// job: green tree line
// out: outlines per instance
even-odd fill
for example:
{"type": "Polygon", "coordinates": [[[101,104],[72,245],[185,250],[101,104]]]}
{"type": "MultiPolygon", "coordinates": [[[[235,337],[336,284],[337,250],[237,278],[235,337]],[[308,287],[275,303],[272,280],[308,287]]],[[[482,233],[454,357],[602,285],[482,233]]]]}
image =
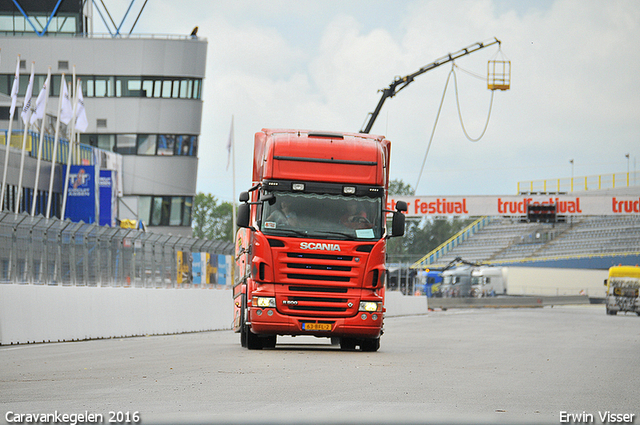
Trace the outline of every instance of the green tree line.
{"type": "MultiPolygon", "coordinates": [[[[391,238],[387,246],[387,257],[389,262],[396,263],[403,263],[414,262],[444,242],[473,221],[468,218],[407,218],[405,236],[401,238],[391,238]]],[[[212,240],[221,240],[233,242],[235,233],[232,217],[232,204],[228,202],[221,202],[214,196],[210,194],[198,193],[195,198],[192,223],[194,237],[212,240]]],[[[404,195],[413,196],[413,188],[401,180],[391,180],[388,194],[394,196],[404,195]]]]}

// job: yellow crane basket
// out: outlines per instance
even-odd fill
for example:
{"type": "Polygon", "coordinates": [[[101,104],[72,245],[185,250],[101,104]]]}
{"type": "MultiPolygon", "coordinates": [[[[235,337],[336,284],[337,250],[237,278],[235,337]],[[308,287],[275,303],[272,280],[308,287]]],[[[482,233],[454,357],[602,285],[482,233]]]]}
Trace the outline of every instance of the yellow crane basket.
{"type": "Polygon", "coordinates": [[[510,60],[504,59],[493,59],[488,61],[487,84],[489,90],[510,90],[510,84],[511,64],[510,60]]]}

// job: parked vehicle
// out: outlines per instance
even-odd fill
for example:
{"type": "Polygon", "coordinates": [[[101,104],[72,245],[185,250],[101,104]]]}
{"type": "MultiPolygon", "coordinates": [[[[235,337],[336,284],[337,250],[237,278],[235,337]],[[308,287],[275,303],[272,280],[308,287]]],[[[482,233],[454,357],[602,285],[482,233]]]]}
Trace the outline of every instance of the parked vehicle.
{"type": "Polygon", "coordinates": [[[477,298],[501,295],[505,295],[507,291],[506,284],[506,279],[504,271],[502,267],[481,266],[474,268],[471,272],[471,286],[470,295],[477,298]]]}
{"type": "Polygon", "coordinates": [[[419,287],[422,293],[428,297],[433,297],[440,296],[440,287],[442,283],[443,279],[441,271],[431,270],[424,270],[418,272],[416,277],[417,281],[416,287],[419,287]]]}
{"type": "Polygon", "coordinates": [[[235,304],[234,317],[234,331],[241,333],[241,344],[252,350],[275,346],[277,335],[310,335],[338,340],[342,349],[378,350],[383,328],[386,241],[390,237],[404,235],[406,202],[398,201],[393,212],[386,209],[389,174],[390,142],[381,136],[346,133],[323,133],[298,130],[264,130],[255,134],[253,172],[253,187],[240,195],[237,221],[239,228],[236,240],[236,271],[233,294],[235,304]],[[387,229],[387,213],[392,214],[391,229],[387,229]]]}
{"type": "Polygon", "coordinates": [[[610,268],[608,278],[604,282],[606,289],[606,313],[609,315],[615,315],[620,311],[627,312],[634,312],[640,317],[640,299],[639,295],[640,289],[640,266],[615,266],[610,268]]]}
{"type": "Polygon", "coordinates": [[[454,268],[448,269],[442,272],[443,281],[441,287],[442,297],[469,297],[471,289],[471,271],[474,269],[470,266],[465,264],[454,268]]]}

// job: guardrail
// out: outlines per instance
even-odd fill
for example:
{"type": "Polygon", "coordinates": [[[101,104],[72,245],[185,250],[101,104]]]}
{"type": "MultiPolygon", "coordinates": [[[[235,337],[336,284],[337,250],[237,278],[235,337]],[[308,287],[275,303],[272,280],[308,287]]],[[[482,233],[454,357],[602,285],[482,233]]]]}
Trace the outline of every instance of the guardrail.
{"type": "Polygon", "coordinates": [[[640,185],[640,171],[625,172],[608,174],[550,179],[526,181],[517,182],[517,192],[520,193],[552,192],[557,193],[568,193],[576,191],[588,191],[629,187],[640,185]]]}
{"type": "Polygon", "coordinates": [[[115,228],[42,217],[0,212],[0,283],[47,285],[167,288],[186,287],[193,285],[211,287],[219,283],[231,283],[231,261],[225,257],[233,254],[233,244],[229,242],[215,241],[152,233],[131,229],[115,228]],[[191,262],[195,254],[199,254],[199,271],[193,270],[191,262]],[[198,279],[191,278],[198,273],[198,279]]]}
{"type": "Polygon", "coordinates": [[[584,295],[578,295],[576,296],[521,296],[499,297],[477,298],[465,298],[461,297],[453,298],[429,298],[428,304],[430,309],[441,308],[439,309],[458,308],[526,308],[541,307],[557,305],[584,304],[590,304],[591,302],[588,296],[584,295]]]}

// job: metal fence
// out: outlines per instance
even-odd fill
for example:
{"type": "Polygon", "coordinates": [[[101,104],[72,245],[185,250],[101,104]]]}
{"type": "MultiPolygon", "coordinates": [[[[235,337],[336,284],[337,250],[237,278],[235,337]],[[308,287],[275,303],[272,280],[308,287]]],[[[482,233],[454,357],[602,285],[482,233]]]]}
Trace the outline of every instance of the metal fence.
{"type": "MultiPolygon", "coordinates": [[[[208,253],[211,257],[221,255],[233,255],[233,243],[144,232],[139,230],[107,227],[103,227],[93,224],[78,223],[51,218],[6,212],[0,212],[0,283],[35,284],[49,285],[172,288],[196,285],[190,278],[187,261],[180,265],[179,257],[189,259],[194,253],[208,253]]],[[[201,281],[197,286],[216,286],[215,279],[201,281]]],[[[230,274],[232,270],[230,263],[226,268],[230,274]]]]}

